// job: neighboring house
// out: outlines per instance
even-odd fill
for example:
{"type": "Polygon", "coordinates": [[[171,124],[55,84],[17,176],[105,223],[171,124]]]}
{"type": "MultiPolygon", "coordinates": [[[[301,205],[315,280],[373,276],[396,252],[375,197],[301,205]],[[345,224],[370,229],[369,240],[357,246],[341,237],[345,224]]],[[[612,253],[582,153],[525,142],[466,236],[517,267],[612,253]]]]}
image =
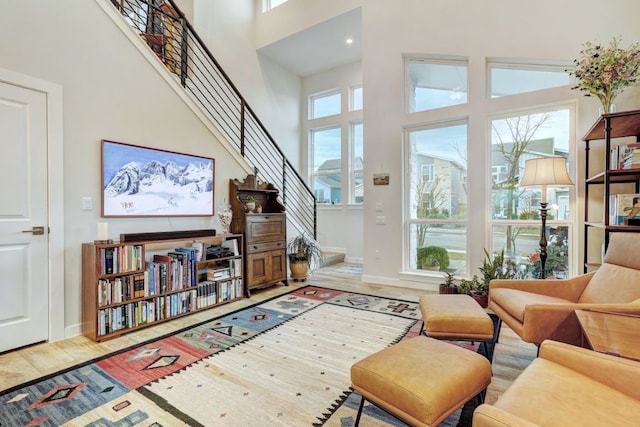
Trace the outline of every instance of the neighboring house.
{"type": "MultiPolygon", "coordinates": [[[[512,166],[502,153],[497,144],[492,144],[492,183],[494,192],[510,192],[515,190],[508,181],[512,166]]],[[[518,172],[515,176],[517,183],[520,178],[520,173],[524,170],[525,162],[532,158],[559,156],[567,157],[566,151],[555,149],[554,137],[530,141],[524,153],[520,156],[518,164],[518,172]]],[[[537,212],[539,208],[540,198],[539,192],[527,193],[516,187],[515,191],[519,192],[517,203],[515,207],[518,215],[524,214],[528,212],[537,212]]],[[[568,214],[568,189],[555,189],[548,194],[548,205],[557,205],[558,209],[555,219],[566,219],[568,214]]],[[[507,218],[506,203],[493,207],[493,218],[507,218]]],[[[504,151],[509,152],[513,146],[513,142],[504,143],[504,151]]],[[[493,199],[503,200],[498,198],[493,199]]]]}
{"type": "MultiPolygon", "coordinates": [[[[341,203],[342,199],[342,178],[341,159],[329,159],[322,163],[315,172],[314,177],[314,192],[317,202],[327,204],[341,203]]],[[[364,190],[363,188],[363,181],[354,182],[354,191],[356,202],[362,202],[364,190]]],[[[357,156],[353,169],[356,170],[362,170],[363,166],[363,159],[357,156]]]]}
{"type": "Polygon", "coordinates": [[[467,171],[464,166],[452,159],[417,152],[416,159],[416,168],[422,175],[420,190],[423,192],[419,199],[423,202],[421,208],[427,211],[426,217],[445,214],[450,218],[458,217],[467,212],[467,187],[466,183],[467,171]]]}

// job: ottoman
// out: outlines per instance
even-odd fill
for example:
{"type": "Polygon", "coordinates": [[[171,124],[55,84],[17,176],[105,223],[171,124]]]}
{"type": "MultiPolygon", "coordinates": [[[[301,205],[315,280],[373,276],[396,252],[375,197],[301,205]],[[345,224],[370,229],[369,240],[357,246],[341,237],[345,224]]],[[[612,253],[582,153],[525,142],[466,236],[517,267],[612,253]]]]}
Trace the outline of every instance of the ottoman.
{"type": "Polygon", "coordinates": [[[491,361],[492,352],[488,345],[494,338],[494,322],[486,312],[471,296],[463,294],[430,294],[421,296],[419,300],[419,305],[423,320],[422,330],[430,337],[441,339],[475,341],[480,341],[484,349],[485,356],[491,361]]]}
{"type": "Polygon", "coordinates": [[[356,420],[356,427],[359,423],[365,399],[413,426],[436,426],[459,408],[476,396],[481,404],[484,400],[485,391],[491,380],[491,365],[485,357],[471,351],[446,342],[420,335],[403,341],[371,355],[353,365],[351,369],[351,387],[363,396],[356,420]]]}

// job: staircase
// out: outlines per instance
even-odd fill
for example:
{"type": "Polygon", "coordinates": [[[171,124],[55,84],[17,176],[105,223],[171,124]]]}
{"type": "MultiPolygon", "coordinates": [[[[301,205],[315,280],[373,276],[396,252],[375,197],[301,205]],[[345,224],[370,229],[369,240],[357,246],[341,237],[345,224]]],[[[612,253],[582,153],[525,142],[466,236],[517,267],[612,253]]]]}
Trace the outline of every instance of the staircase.
{"type": "Polygon", "coordinates": [[[251,166],[260,180],[271,183],[280,190],[280,202],[286,207],[288,224],[300,234],[306,232],[317,237],[317,217],[315,197],[256,115],[177,6],[172,0],[110,0],[133,30],[141,37],[164,65],[168,73],[172,75],[221,132],[228,142],[251,166]]]}

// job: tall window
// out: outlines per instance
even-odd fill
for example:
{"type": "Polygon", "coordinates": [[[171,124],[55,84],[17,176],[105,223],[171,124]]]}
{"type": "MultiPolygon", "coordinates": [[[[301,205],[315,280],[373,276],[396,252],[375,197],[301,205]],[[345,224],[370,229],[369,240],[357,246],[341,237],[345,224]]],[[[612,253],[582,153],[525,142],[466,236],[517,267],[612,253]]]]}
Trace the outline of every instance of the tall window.
{"type": "Polygon", "coordinates": [[[350,204],[362,204],[364,199],[364,159],[362,113],[362,85],[356,85],[345,88],[326,91],[309,96],[309,143],[311,185],[318,203],[327,205],[350,204]]]}
{"type": "Polygon", "coordinates": [[[357,86],[351,88],[350,93],[351,91],[350,102],[350,106],[349,111],[355,111],[362,110],[363,106],[363,89],[361,85],[357,86]]]}
{"type": "Polygon", "coordinates": [[[351,203],[358,204],[363,202],[364,196],[364,175],[363,168],[364,164],[363,153],[363,127],[362,122],[350,124],[351,145],[350,145],[352,154],[351,159],[351,174],[350,187],[351,203]]]}
{"type": "MultiPolygon", "coordinates": [[[[540,278],[539,246],[540,232],[540,207],[541,189],[520,188],[518,185],[526,160],[533,158],[557,156],[568,158],[570,145],[570,111],[566,109],[550,109],[496,119],[491,122],[492,132],[491,147],[492,170],[498,170],[502,172],[491,176],[492,226],[493,244],[494,250],[504,250],[506,256],[518,266],[521,277],[540,278]]],[[[549,188],[547,192],[549,207],[547,222],[548,256],[546,265],[547,277],[567,277],[569,273],[569,188],[549,188]]]]}
{"type": "Polygon", "coordinates": [[[407,99],[407,111],[411,113],[467,103],[467,62],[443,60],[411,58],[406,61],[407,99]]]}
{"type": "Polygon", "coordinates": [[[463,275],[466,271],[466,237],[468,202],[468,189],[466,184],[467,168],[467,123],[453,123],[442,126],[413,129],[406,131],[406,140],[408,156],[409,177],[407,190],[410,210],[409,227],[409,264],[412,269],[431,269],[430,248],[435,247],[442,248],[447,254],[448,261],[441,265],[442,261],[438,261],[439,270],[449,269],[463,275]]]}
{"type": "Polygon", "coordinates": [[[313,151],[313,188],[318,203],[333,204],[342,203],[342,157],[341,153],[342,147],[340,126],[325,129],[311,131],[311,136],[313,151]]]}
{"type": "MultiPolygon", "coordinates": [[[[539,277],[540,203],[541,189],[523,189],[518,186],[525,160],[532,158],[550,156],[572,157],[575,108],[562,104],[570,79],[560,64],[519,63],[505,60],[486,60],[483,68],[473,64],[475,70],[486,70],[486,78],[473,80],[486,83],[486,88],[471,93],[487,94],[480,99],[467,99],[467,61],[412,58],[405,57],[407,112],[407,120],[422,120],[405,126],[405,165],[410,177],[404,181],[405,203],[405,230],[404,267],[406,271],[428,275],[424,270],[433,270],[432,253],[446,253],[448,261],[438,267],[469,278],[478,273],[480,248],[492,253],[504,250],[508,266],[516,269],[520,277],[539,277]],[[448,123],[445,110],[431,111],[455,105],[448,123]],[[467,138],[467,123],[473,123],[475,131],[467,138]],[[491,129],[485,136],[481,128],[491,129]],[[522,95],[535,91],[537,96],[522,95]]],[[[567,277],[569,273],[572,231],[570,188],[550,188],[546,196],[549,203],[546,234],[548,241],[547,276],[567,277]]]]}

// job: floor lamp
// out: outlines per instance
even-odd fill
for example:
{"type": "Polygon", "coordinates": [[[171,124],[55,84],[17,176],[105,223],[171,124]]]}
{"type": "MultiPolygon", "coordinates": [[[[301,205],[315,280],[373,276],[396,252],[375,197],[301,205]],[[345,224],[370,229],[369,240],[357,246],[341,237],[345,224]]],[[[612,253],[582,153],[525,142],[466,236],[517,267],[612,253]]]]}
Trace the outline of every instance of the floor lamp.
{"type": "Polygon", "coordinates": [[[524,170],[519,186],[522,187],[542,187],[541,194],[540,213],[542,224],[540,239],[541,278],[545,279],[545,267],[547,256],[546,222],[547,212],[547,187],[564,187],[573,185],[566,168],[566,159],[563,157],[544,157],[526,160],[524,170]]]}

